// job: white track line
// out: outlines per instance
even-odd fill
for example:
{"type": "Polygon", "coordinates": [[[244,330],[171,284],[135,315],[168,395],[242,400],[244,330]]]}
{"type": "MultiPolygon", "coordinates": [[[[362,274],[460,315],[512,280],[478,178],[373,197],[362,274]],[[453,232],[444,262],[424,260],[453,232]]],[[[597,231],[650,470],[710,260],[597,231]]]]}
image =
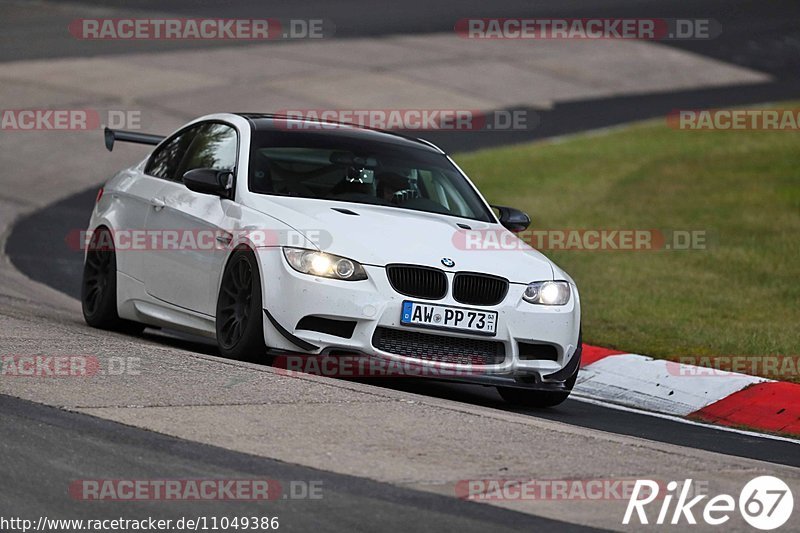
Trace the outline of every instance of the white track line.
{"type": "Polygon", "coordinates": [[[708,424],[692,420],[677,416],[644,410],[608,402],[580,395],[574,392],[570,395],[570,399],[607,408],[664,419],[696,426],[700,426],[711,429],[771,440],[800,444],[800,440],[790,438],[781,436],[751,431],[725,426],[708,424]]]}

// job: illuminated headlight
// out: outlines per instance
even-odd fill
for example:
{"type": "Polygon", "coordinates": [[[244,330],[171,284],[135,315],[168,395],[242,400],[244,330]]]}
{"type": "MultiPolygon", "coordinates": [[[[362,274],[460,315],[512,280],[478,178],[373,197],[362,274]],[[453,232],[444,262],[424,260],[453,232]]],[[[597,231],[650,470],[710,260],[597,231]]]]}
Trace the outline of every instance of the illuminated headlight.
{"type": "Polygon", "coordinates": [[[569,301],[570,295],[570,288],[568,283],[564,281],[545,281],[541,282],[535,282],[528,284],[522,298],[529,303],[544,305],[564,305],[569,301]]]}
{"type": "Polygon", "coordinates": [[[284,247],[283,250],[286,260],[293,269],[301,273],[328,278],[351,281],[366,280],[367,275],[362,265],[350,259],[322,252],[304,249],[284,247]]]}

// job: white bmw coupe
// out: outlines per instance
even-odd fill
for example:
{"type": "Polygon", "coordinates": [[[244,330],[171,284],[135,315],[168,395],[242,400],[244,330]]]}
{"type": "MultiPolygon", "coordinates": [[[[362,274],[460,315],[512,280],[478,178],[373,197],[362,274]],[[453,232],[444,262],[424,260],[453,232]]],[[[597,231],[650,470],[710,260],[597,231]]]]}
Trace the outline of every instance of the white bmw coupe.
{"type": "Polygon", "coordinates": [[[553,406],[566,400],[575,382],[581,357],[580,300],[574,281],[551,261],[513,235],[529,226],[529,216],[509,207],[491,207],[469,179],[443,151],[425,140],[355,126],[260,114],[217,114],[198,118],[167,137],[106,129],[106,147],[112,150],[115,140],[157,145],[148,158],[116,174],[100,189],[89,225],[82,288],[82,307],[86,322],[93,327],[130,331],[147,325],[174,329],[215,338],[224,357],[267,361],[277,353],[341,356],[357,355],[434,369],[439,377],[495,386],[506,401],[531,406],[553,406]],[[480,246],[483,241],[506,246],[480,246]]]}

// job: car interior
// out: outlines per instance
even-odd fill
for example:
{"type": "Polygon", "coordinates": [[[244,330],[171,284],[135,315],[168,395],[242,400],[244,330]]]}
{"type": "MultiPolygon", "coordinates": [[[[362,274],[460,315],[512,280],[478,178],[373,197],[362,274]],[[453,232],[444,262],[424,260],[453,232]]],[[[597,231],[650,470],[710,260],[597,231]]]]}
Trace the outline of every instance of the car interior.
{"type": "Polygon", "coordinates": [[[303,148],[264,148],[256,151],[250,186],[251,191],[264,194],[336,200],[377,205],[396,206],[415,210],[461,216],[473,218],[475,214],[462,195],[453,184],[454,177],[437,168],[416,168],[403,165],[398,161],[331,149],[303,148]]]}

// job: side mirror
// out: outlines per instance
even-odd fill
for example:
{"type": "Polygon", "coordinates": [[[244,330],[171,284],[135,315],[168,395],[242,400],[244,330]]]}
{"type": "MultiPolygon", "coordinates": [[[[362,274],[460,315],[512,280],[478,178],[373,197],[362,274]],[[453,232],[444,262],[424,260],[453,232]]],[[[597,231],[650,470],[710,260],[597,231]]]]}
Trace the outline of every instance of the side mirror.
{"type": "Polygon", "coordinates": [[[191,190],[199,193],[216,195],[225,198],[229,198],[233,185],[233,172],[229,170],[219,170],[207,168],[199,168],[185,172],[182,178],[184,184],[191,190]]]}
{"type": "Polygon", "coordinates": [[[514,208],[503,206],[499,206],[493,205],[492,207],[498,210],[500,223],[510,231],[515,233],[527,229],[531,221],[529,216],[524,212],[514,208]]]}

